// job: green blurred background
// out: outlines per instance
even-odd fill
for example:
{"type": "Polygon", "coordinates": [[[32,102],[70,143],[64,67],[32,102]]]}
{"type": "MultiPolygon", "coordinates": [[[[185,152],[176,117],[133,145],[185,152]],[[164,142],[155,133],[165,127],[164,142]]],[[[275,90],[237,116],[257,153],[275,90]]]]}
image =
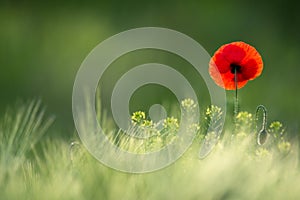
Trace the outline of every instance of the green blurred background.
{"type": "MultiPolygon", "coordinates": [[[[268,108],[270,120],[279,120],[284,122],[294,134],[298,134],[298,123],[300,115],[299,73],[300,43],[299,32],[300,28],[299,1],[283,1],[275,0],[271,2],[230,0],[224,1],[207,0],[203,1],[161,1],[157,0],[149,1],[138,1],[134,0],[124,1],[109,0],[111,1],[74,1],[70,2],[52,1],[47,2],[39,1],[0,1],[0,64],[1,68],[0,79],[0,88],[1,92],[0,105],[1,113],[18,99],[28,99],[40,97],[46,106],[48,113],[56,114],[56,126],[66,130],[74,130],[71,108],[71,98],[74,79],[82,61],[97,44],[109,37],[122,31],[137,27],[154,26],[169,28],[179,31],[195,39],[212,55],[217,48],[223,44],[233,41],[242,40],[255,46],[262,55],[265,67],[261,77],[248,83],[239,93],[241,101],[241,110],[246,110],[254,112],[257,105],[263,104],[268,108]]],[[[186,67],[187,63],[173,55],[164,52],[150,51],[136,52],[115,62],[102,81],[105,89],[103,99],[107,98],[114,81],[118,79],[121,74],[135,65],[148,62],[161,62],[180,70],[190,79],[196,89],[203,87],[203,82],[190,68],[186,67]]],[[[133,107],[139,103],[147,103],[171,97],[170,93],[163,97],[152,93],[159,89],[154,86],[150,88],[146,87],[137,92],[133,107]]],[[[233,92],[227,92],[229,103],[233,96],[233,92]]]]}

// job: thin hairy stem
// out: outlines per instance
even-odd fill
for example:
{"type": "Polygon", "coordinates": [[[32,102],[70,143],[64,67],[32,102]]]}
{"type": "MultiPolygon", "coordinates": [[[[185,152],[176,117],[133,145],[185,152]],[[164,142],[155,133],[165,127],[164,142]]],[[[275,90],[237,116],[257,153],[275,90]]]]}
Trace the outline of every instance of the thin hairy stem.
{"type": "Polygon", "coordinates": [[[257,141],[257,142],[259,145],[263,145],[265,142],[267,138],[268,133],[266,129],[267,125],[267,111],[265,107],[266,106],[260,105],[259,105],[256,110],[256,129],[258,130],[258,113],[261,109],[263,112],[262,126],[261,128],[258,132],[257,141]]]}
{"type": "Polygon", "coordinates": [[[238,113],[238,81],[237,72],[237,68],[234,68],[234,73],[235,89],[235,94],[234,109],[234,122],[236,126],[236,120],[238,113]]]}

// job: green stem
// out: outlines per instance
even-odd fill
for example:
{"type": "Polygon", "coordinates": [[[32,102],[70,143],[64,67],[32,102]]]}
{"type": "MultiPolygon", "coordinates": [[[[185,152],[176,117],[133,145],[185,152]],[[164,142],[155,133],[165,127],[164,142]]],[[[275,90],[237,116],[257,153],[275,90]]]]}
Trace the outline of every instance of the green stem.
{"type": "Polygon", "coordinates": [[[262,110],[263,111],[263,115],[262,124],[261,131],[264,130],[266,130],[267,122],[267,110],[265,106],[261,105],[259,105],[256,110],[256,126],[258,130],[257,124],[258,118],[258,114],[259,110],[262,110]]]}
{"type": "Polygon", "coordinates": [[[236,122],[236,118],[238,114],[238,85],[237,74],[237,70],[235,67],[234,73],[235,89],[235,95],[234,110],[234,122],[236,122]]]}
{"type": "Polygon", "coordinates": [[[262,105],[259,105],[256,110],[256,128],[258,131],[258,114],[259,110],[262,110],[263,112],[262,126],[260,130],[257,135],[257,141],[258,145],[262,145],[266,142],[268,133],[266,129],[267,123],[267,112],[266,108],[262,105]]]}

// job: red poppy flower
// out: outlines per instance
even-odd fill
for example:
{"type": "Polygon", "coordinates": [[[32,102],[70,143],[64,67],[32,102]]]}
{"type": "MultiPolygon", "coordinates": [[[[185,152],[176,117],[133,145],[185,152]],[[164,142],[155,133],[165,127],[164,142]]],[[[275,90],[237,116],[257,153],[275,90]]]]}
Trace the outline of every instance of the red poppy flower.
{"type": "Polygon", "coordinates": [[[260,55],[255,48],[243,42],[231,42],[233,43],[226,44],[220,47],[215,53],[211,59],[209,65],[209,72],[212,78],[216,83],[218,85],[228,90],[235,90],[235,69],[237,74],[237,84],[238,88],[243,88],[249,80],[253,80],[261,74],[263,67],[263,63],[262,59],[260,55]]]}

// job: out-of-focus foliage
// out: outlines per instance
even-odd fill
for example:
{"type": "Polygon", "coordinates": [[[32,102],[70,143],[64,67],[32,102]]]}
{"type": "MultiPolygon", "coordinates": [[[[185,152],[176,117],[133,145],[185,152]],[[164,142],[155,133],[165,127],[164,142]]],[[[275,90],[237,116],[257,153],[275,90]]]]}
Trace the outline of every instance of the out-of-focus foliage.
{"type": "MultiPolygon", "coordinates": [[[[298,63],[300,51],[299,44],[300,17],[298,1],[272,1],[272,3],[257,1],[239,1],[235,0],[225,1],[208,0],[202,1],[195,0],[191,1],[139,1],[135,0],[125,1],[74,1],[70,2],[58,1],[31,1],[1,1],[0,6],[0,64],[1,68],[0,79],[0,111],[4,110],[8,103],[17,98],[41,97],[51,113],[57,113],[57,121],[65,126],[68,124],[72,127],[71,102],[72,88],[76,73],[81,63],[86,56],[98,43],[111,36],[122,31],[136,27],[155,26],[170,28],[189,35],[201,44],[211,54],[222,44],[238,40],[242,40],[255,46],[262,56],[265,64],[262,76],[241,90],[239,94],[242,110],[252,110],[259,104],[264,104],[270,111],[271,118],[282,120],[289,124],[289,127],[296,128],[297,121],[300,117],[299,94],[299,70],[298,63]]],[[[165,52],[145,50],[141,52],[134,52],[119,59],[108,69],[100,83],[103,87],[103,103],[108,102],[114,84],[125,71],[138,64],[149,62],[159,62],[172,66],[189,78],[199,97],[204,102],[209,100],[205,85],[201,77],[196,75],[187,62],[175,56],[165,52]]],[[[153,103],[172,99],[172,94],[165,89],[147,86],[138,90],[132,99],[132,110],[142,109],[153,103]],[[137,106],[142,103],[147,104],[141,108],[137,106]],[[161,97],[161,93],[167,94],[161,97]]],[[[228,92],[229,100],[232,94],[228,92]]]]}

